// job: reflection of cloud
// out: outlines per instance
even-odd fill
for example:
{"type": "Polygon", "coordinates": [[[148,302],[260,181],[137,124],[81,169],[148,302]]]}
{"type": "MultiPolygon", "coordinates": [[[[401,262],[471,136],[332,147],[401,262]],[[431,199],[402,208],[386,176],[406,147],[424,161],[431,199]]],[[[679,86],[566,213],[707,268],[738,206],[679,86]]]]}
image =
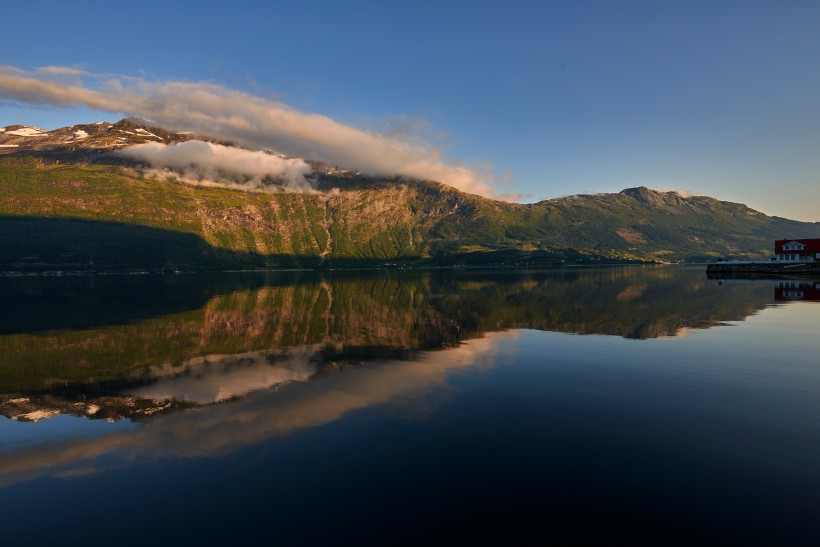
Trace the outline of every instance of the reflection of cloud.
{"type": "Polygon", "coordinates": [[[673,333],[665,335],[660,335],[655,338],[659,339],[682,339],[686,337],[692,333],[693,329],[686,327],[681,327],[673,333]]]}
{"type": "Polygon", "coordinates": [[[632,284],[623,289],[616,297],[617,300],[624,301],[631,301],[642,296],[647,289],[648,285],[644,283],[638,284],[632,284]]]}
{"type": "Polygon", "coordinates": [[[279,353],[273,350],[260,351],[234,355],[211,355],[190,359],[177,366],[168,365],[151,368],[147,377],[159,379],[155,383],[127,391],[134,395],[159,401],[169,399],[205,404],[224,401],[236,397],[241,397],[251,392],[294,381],[306,381],[317,372],[317,364],[309,362],[318,347],[311,347],[301,351],[297,350],[279,353]],[[270,364],[271,358],[282,358],[274,365],[270,364]]]}
{"type": "Polygon", "coordinates": [[[39,445],[0,455],[0,485],[6,485],[47,474],[87,473],[101,456],[114,455],[119,461],[151,461],[166,457],[186,458],[229,453],[239,447],[302,429],[332,422],[352,411],[389,403],[399,403],[406,398],[428,393],[444,385],[449,375],[456,371],[477,366],[483,368],[494,365],[496,341],[508,337],[509,333],[499,333],[464,343],[457,348],[420,354],[413,360],[372,363],[362,367],[346,368],[343,373],[328,375],[314,381],[291,384],[278,391],[264,391],[235,402],[161,417],[143,424],[135,431],[119,432],[92,439],[76,439],[51,445],[39,445]]]}

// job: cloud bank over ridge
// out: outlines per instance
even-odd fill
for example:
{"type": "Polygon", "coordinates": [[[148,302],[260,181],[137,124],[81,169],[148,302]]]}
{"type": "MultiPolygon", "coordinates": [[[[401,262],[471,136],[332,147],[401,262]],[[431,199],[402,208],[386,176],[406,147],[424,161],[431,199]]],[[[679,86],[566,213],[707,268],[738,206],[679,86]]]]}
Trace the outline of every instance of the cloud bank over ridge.
{"type": "Polygon", "coordinates": [[[149,165],[149,169],[143,169],[144,174],[156,178],[172,178],[193,184],[214,185],[244,190],[310,192],[313,188],[307,177],[312,173],[312,167],[301,158],[287,158],[269,153],[219,145],[201,141],[194,140],[180,143],[167,144],[150,142],[118,150],[119,154],[149,165]]]}
{"type": "Polygon", "coordinates": [[[282,103],[216,84],[204,82],[159,81],[113,75],[94,74],[70,68],[53,66],[31,72],[12,67],[0,67],[0,97],[27,104],[66,107],[84,106],[94,109],[144,118],[171,130],[188,131],[231,139],[248,146],[275,150],[285,155],[320,160],[372,175],[398,175],[438,181],[466,192],[497,198],[488,182],[490,177],[444,158],[441,149],[417,136],[374,132],[338,122],[326,116],[302,112],[282,103]]]}

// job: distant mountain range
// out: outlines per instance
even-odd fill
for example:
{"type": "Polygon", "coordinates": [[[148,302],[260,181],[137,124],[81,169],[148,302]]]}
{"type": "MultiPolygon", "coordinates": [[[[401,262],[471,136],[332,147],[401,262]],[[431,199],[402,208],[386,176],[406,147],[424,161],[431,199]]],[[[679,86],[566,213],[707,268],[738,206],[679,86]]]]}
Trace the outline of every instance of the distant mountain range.
{"type": "Polygon", "coordinates": [[[217,139],[166,131],[141,120],[128,119],[115,123],[103,122],[48,131],[19,125],[0,128],[0,271],[106,270],[218,270],[248,268],[341,267],[420,265],[547,265],[638,260],[673,262],[713,261],[719,258],[770,258],[774,239],[820,237],[820,225],[767,216],[746,206],[702,196],[685,197],[675,192],[660,192],[643,187],[626,189],[616,194],[580,195],[528,204],[513,204],[466,194],[438,182],[366,176],[311,160],[313,192],[264,192],[191,185],[141,170],[140,162],[115,151],[151,142],[164,144],[200,140],[227,147],[237,146],[217,139]]]}

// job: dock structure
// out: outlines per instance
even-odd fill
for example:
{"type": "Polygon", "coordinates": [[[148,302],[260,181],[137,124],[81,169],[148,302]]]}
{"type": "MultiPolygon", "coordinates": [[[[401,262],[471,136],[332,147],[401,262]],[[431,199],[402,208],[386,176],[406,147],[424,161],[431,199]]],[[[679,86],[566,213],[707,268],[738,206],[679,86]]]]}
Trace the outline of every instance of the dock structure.
{"type": "Polygon", "coordinates": [[[740,260],[720,261],[707,265],[706,273],[711,277],[731,276],[735,275],[761,277],[803,277],[807,276],[820,278],[820,239],[783,239],[774,241],[774,258],[770,260],[740,260]]]}
{"type": "Polygon", "coordinates": [[[797,276],[801,277],[808,276],[820,277],[820,262],[807,262],[799,263],[771,260],[766,261],[724,261],[708,264],[706,270],[707,274],[753,274],[768,277],[784,277],[797,276]]]}

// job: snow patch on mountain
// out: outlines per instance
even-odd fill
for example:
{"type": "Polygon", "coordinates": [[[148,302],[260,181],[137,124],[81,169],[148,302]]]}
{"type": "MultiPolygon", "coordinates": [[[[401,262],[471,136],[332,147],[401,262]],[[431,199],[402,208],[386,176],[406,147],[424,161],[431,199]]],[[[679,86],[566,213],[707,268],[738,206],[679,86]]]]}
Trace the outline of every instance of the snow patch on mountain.
{"type": "Polygon", "coordinates": [[[39,128],[25,126],[21,128],[11,131],[7,131],[7,134],[11,135],[27,137],[35,137],[44,136],[48,133],[46,130],[39,128]]]}

